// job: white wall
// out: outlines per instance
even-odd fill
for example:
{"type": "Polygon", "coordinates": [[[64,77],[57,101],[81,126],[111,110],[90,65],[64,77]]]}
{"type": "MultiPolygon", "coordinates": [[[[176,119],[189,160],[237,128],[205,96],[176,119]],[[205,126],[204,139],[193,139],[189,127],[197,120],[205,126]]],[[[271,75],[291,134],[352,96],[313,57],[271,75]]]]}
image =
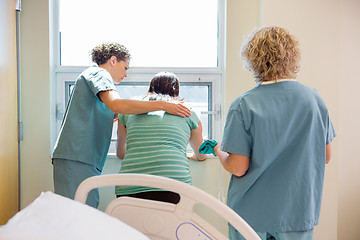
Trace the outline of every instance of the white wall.
{"type": "Polygon", "coordinates": [[[50,98],[50,70],[49,66],[50,62],[49,52],[49,5],[47,0],[33,0],[31,1],[22,1],[22,10],[20,13],[20,52],[21,56],[20,69],[21,84],[20,89],[21,106],[20,115],[24,126],[23,139],[20,146],[20,157],[21,161],[20,166],[21,171],[20,182],[20,201],[22,209],[30,203],[44,191],[53,189],[52,172],[52,168],[50,156],[50,98]]]}
{"type": "Polygon", "coordinates": [[[340,70],[338,89],[339,93],[338,142],[338,160],[339,158],[338,169],[339,176],[338,185],[338,239],[345,240],[359,239],[360,227],[360,164],[359,158],[360,154],[360,150],[358,137],[360,134],[359,122],[360,112],[359,101],[360,77],[359,73],[360,63],[359,53],[360,55],[360,29],[359,25],[360,21],[360,1],[356,0],[342,0],[339,8],[340,14],[340,46],[338,50],[340,54],[338,61],[340,70]]]}
{"type": "MultiPolygon", "coordinates": [[[[226,77],[226,109],[237,96],[254,86],[251,75],[242,68],[242,64],[238,54],[243,37],[258,25],[279,25],[285,27],[299,38],[302,49],[303,57],[299,80],[316,88],[323,97],[328,106],[338,135],[334,141],[333,158],[331,163],[327,166],[320,224],[315,230],[315,240],[335,239],[348,240],[357,239],[358,227],[360,223],[360,190],[359,162],[357,158],[360,153],[360,148],[356,146],[359,132],[356,121],[360,115],[356,97],[360,86],[359,75],[355,72],[360,64],[357,54],[359,54],[360,30],[358,26],[360,19],[360,0],[273,0],[269,1],[259,0],[228,0],[227,6],[226,77]]],[[[21,144],[21,207],[25,207],[43,191],[52,190],[52,168],[50,157],[50,120],[54,115],[50,102],[51,98],[49,34],[49,0],[22,1],[21,24],[21,113],[21,120],[24,124],[24,140],[21,144]]],[[[210,184],[200,176],[204,168],[208,174],[218,173],[218,167],[214,158],[207,163],[195,164],[193,168],[195,177],[194,182],[216,196],[218,192],[217,181],[213,178],[210,184]]]]}

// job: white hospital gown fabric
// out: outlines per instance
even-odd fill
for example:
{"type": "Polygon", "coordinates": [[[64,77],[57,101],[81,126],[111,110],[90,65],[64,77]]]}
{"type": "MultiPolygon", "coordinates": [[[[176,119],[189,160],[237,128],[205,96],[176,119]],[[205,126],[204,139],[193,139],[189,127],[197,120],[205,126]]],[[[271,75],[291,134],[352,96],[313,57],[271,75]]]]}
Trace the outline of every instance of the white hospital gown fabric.
{"type": "Polygon", "coordinates": [[[227,117],[222,144],[222,151],[250,157],[250,165],[246,174],[242,177],[231,176],[228,194],[228,205],[242,217],[258,232],[275,232],[302,231],[311,229],[318,224],[325,168],[326,152],[325,146],[335,137],[335,132],[326,106],[317,91],[296,81],[290,81],[258,86],[237,98],[231,105],[227,117]]]}

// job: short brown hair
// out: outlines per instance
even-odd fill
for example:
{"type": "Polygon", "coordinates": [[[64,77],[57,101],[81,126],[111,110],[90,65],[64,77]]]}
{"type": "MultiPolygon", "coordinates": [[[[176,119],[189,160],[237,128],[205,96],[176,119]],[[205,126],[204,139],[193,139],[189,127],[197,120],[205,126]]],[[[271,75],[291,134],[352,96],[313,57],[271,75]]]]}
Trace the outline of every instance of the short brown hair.
{"type": "Polygon", "coordinates": [[[113,56],[115,56],[119,62],[122,61],[126,61],[126,59],[130,59],[131,56],[130,53],[126,47],[120,44],[116,43],[104,43],[92,49],[91,53],[92,61],[98,65],[104,64],[105,63],[113,56]]]}
{"type": "Polygon", "coordinates": [[[290,78],[296,78],[299,67],[300,53],[298,41],[289,32],[282,28],[278,27],[268,27],[257,30],[255,30],[244,42],[241,49],[241,54],[243,58],[245,66],[248,69],[253,73],[256,82],[270,81],[274,80],[290,78]]]}

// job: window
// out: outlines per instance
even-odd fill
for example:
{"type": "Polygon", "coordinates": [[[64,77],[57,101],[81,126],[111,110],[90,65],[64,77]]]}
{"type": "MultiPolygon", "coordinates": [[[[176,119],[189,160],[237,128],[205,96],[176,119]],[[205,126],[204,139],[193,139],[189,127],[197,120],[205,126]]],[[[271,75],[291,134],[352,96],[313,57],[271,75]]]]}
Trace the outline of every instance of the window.
{"type": "Polygon", "coordinates": [[[92,64],[88,56],[91,48],[105,41],[115,41],[123,44],[129,49],[133,56],[131,66],[148,67],[217,67],[217,52],[218,36],[217,0],[133,0],[129,1],[121,0],[58,0],[60,9],[59,22],[61,57],[61,65],[70,66],[84,66],[92,64]]]}
{"type": "MultiPolygon", "coordinates": [[[[167,71],[174,72],[180,79],[180,96],[185,99],[185,104],[197,112],[202,122],[204,139],[219,138],[220,118],[219,112],[222,99],[221,95],[223,74],[224,44],[223,34],[224,14],[224,3],[220,0],[136,0],[129,1],[119,0],[76,0],[55,0],[54,14],[55,66],[57,102],[57,114],[56,133],[58,133],[66,104],[77,76],[85,69],[92,64],[89,54],[93,47],[104,42],[118,42],[125,45],[129,49],[132,56],[128,77],[117,86],[117,90],[122,98],[138,98],[146,93],[150,81],[153,75],[161,71],[167,71]]],[[[114,154],[116,136],[116,126],[114,126],[112,142],[109,154],[114,154]]]]}

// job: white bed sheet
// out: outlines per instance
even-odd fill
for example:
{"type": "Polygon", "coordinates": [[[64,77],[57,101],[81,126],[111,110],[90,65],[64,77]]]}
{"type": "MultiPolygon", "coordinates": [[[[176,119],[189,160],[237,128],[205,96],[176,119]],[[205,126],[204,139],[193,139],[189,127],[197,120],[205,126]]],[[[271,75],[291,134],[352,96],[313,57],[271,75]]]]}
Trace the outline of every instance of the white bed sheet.
{"type": "Polygon", "coordinates": [[[18,213],[4,225],[0,227],[0,239],[3,240],[37,240],[50,239],[55,240],[65,239],[70,240],[81,239],[134,239],[138,240],[149,239],[145,235],[117,219],[86,205],[50,192],[43,193],[28,206],[18,213]]]}

